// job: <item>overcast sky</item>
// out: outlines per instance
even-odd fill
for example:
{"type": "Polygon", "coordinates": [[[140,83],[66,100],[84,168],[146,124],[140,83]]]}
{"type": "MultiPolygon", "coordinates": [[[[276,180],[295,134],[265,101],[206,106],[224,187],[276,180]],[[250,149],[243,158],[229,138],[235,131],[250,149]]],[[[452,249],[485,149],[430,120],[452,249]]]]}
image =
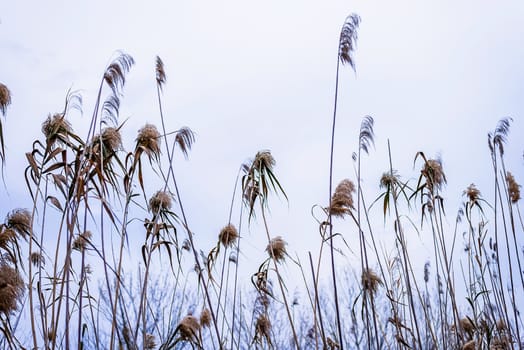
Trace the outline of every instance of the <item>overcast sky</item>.
{"type": "MultiPolygon", "coordinates": [[[[70,121],[81,130],[91,115],[95,93],[105,68],[119,49],[132,55],[136,62],[127,79],[119,120],[129,119],[125,127],[125,145],[131,149],[137,130],[146,122],[159,124],[154,71],[155,55],[162,57],[168,77],[164,95],[168,131],[187,125],[197,133],[197,140],[187,162],[179,158],[178,174],[190,222],[201,248],[209,250],[226,219],[237,168],[260,149],[270,149],[278,162],[275,171],[289,197],[289,203],[273,198],[270,220],[271,231],[286,238],[290,252],[318,249],[317,227],[309,212],[314,204],[327,205],[330,131],[339,33],[346,16],[354,11],[362,17],[355,57],[356,74],[348,68],[342,68],[335,161],[335,182],[347,177],[355,179],[350,155],[357,150],[359,124],[366,114],[375,119],[376,147],[362,164],[369,203],[378,195],[379,176],[388,169],[387,140],[391,141],[394,166],[404,178],[416,181],[420,164],[413,168],[414,153],[422,150],[430,157],[441,155],[449,183],[444,195],[448,205],[449,223],[453,223],[463,190],[474,181],[486,197],[492,197],[492,175],[486,136],[500,118],[510,116],[514,119],[507,149],[507,163],[520,183],[524,180],[523,164],[524,64],[524,2],[516,1],[244,1],[4,1],[0,6],[0,80],[12,91],[12,106],[8,109],[4,127],[7,156],[6,184],[9,189],[9,205],[1,205],[5,213],[14,207],[30,207],[30,198],[21,179],[25,165],[25,155],[35,138],[41,138],[40,126],[47,114],[61,111],[68,88],[83,90],[85,116],[70,121]]],[[[255,224],[245,249],[262,244],[255,236],[261,233],[255,224]]],[[[250,256],[245,259],[255,269],[262,259],[250,256]]],[[[346,232],[348,242],[356,242],[355,228],[346,232]]],[[[432,255],[430,247],[417,253],[424,259],[432,255]]],[[[384,222],[377,222],[377,230],[382,230],[384,222]]]]}

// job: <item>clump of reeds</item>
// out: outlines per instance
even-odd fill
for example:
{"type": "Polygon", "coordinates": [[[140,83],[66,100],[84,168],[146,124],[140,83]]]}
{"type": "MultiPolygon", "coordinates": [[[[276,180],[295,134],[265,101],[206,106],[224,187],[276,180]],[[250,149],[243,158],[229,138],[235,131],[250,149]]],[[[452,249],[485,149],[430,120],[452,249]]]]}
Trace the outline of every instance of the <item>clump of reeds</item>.
{"type": "Polygon", "coordinates": [[[219,239],[221,243],[222,243],[224,247],[229,247],[233,245],[236,241],[239,235],[237,230],[235,226],[233,224],[229,224],[222,228],[222,229],[219,234],[219,239]]]}
{"type": "Polygon", "coordinates": [[[281,236],[277,236],[277,237],[271,239],[268,244],[266,248],[266,250],[271,258],[272,258],[276,261],[281,261],[285,258],[286,252],[286,244],[287,244],[281,236]]]}
{"type": "Polygon", "coordinates": [[[343,217],[351,212],[352,209],[354,209],[354,203],[352,194],[355,192],[355,187],[352,181],[348,179],[343,179],[337,186],[331,200],[331,204],[328,210],[331,215],[339,217],[343,217]]]}

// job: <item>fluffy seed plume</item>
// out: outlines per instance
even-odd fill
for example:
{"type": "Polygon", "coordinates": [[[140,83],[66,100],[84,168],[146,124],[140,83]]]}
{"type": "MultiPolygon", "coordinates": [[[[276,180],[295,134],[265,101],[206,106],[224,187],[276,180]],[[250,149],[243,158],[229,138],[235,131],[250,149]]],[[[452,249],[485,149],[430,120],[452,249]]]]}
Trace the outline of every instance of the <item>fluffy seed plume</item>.
{"type": "Polygon", "coordinates": [[[206,309],[203,309],[200,315],[200,325],[205,328],[205,327],[209,327],[211,324],[211,313],[209,309],[208,308],[204,308],[206,309]]]}
{"type": "Polygon", "coordinates": [[[476,187],[474,184],[470,184],[464,192],[464,193],[468,198],[471,203],[476,203],[480,197],[480,192],[476,187]]]}
{"type": "Polygon", "coordinates": [[[340,61],[344,64],[349,64],[355,70],[355,66],[353,58],[353,52],[356,45],[356,41],[358,37],[357,30],[359,26],[361,18],[356,14],[352,14],[347,17],[343,26],[340,34],[339,45],[339,57],[340,61]]]}
{"type": "Polygon", "coordinates": [[[65,115],[57,113],[59,114],[49,115],[42,125],[42,132],[46,138],[47,141],[50,145],[60,137],[64,137],[68,134],[72,132],[72,128],[70,123],[65,119],[65,115]]]}
{"type": "Polygon", "coordinates": [[[222,229],[219,234],[219,239],[222,244],[226,247],[229,247],[233,245],[236,241],[238,237],[238,232],[235,226],[231,224],[229,224],[223,228],[222,229]]]}
{"type": "Polygon", "coordinates": [[[10,91],[7,87],[7,86],[2,83],[0,83],[0,112],[5,116],[7,108],[11,103],[11,95],[10,91]]]}
{"type": "Polygon", "coordinates": [[[266,250],[268,253],[270,257],[275,259],[275,261],[280,261],[284,259],[286,254],[286,247],[285,247],[287,243],[283,240],[281,236],[278,236],[270,240],[269,244],[267,245],[266,250]]]}
{"type": "Polygon", "coordinates": [[[268,344],[271,344],[271,324],[270,320],[266,316],[262,314],[257,318],[255,326],[255,339],[259,341],[260,341],[262,337],[265,338],[268,344]]]}
{"type": "Polygon", "coordinates": [[[157,56],[156,59],[156,77],[157,85],[161,90],[166,81],[166,75],[163,62],[159,56],[157,56]]]}
{"type": "Polygon", "coordinates": [[[511,202],[514,203],[518,202],[520,199],[520,186],[516,181],[514,177],[511,172],[508,171],[506,175],[506,179],[508,187],[508,190],[511,202]]]}
{"type": "Polygon", "coordinates": [[[270,170],[275,166],[276,162],[274,158],[269,150],[258,151],[253,162],[253,168],[258,169],[262,169],[266,168],[270,170]]]}
{"type": "Polygon", "coordinates": [[[343,217],[350,212],[350,210],[354,208],[352,194],[355,190],[354,184],[348,179],[343,179],[336,188],[331,200],[331,204],[329,210],[330,215],[334,216],[343,217]]]}
{"type": "Polygon", "coordinates": [[[110,127],[106,127],[102,132],[102,141],[104,145],[104,147],[108,149],[112,152],[115,152],[119,150],[122,146],[122,138],[120,132],[118,128],[110,127]]]}
{"type": "Polygon", "coordinates": [[[31,252],[30,260],[32,264],[36,267],[38,267],[42,265],[45,265],[45,260],[43,255],[39,252],[33,252],[32,254],[31,252]]]}
{"type": "Polygon", "coordinates": [[[442,168],[442,164],[440,160],[430,159],[424,164],[423,168],[420,173],[425,177],[427,186],[429,191],[432,192],[436,189],[442,188],[442,185],[446,183],[446,178],[442,168]]]}
{"type": "Polygon", "coordinates": [[[463,317],[465,318],[460,319],[460,325],[463,330],[471,337],[472,337],[475,330],[475,326],[472,322],[468,317],[463,317]]]}
{"type": "Polygon", "coordinates": [[[25,289],[23,280],[18,271],[14,268],[8,265],[6,261],[2,260],[0,263],[0,313],[8,314],[16,310],[18,302],[22,299],[25,289]]]}
{"type": "Polygon", "coordinates": [[[150,209],[153,213],[157,213],[164,210],[168,210],[171,208],[172,204],[172,196],[169,192],[160,190],[155,193],[150,199],[149,204],[150,209]]]}
{"type": "Polygon", "coordinates": [[[148,333],[145,337],[145,349],[148,350],[153,350],[156,346],[156,340],[154,335],[148,333]]]}
{"type": "Polygon", "coordinates": [[[195,339],[198,335],[200,328],[199,320],[195,316],[191,315],[186,315],[180,322],[178,326],[180,336],[182,340],[190,341],[195,339]]]}
{"type": "Polygon", "coordinates": [[[7,227],[15,231],[20,235],[24,237],[30,234],[31,228],[31,212],[26,209],[15,209],[8,215],[7,220],[7,227]]]}
{"type": "Polygon", "coordinates": [[[92,234],[90,231],[85,231],[77,236],[73,243],[73,249],[81,252],[85,250],[88,244],[91,240],[92,234]]]}
{"type": "Polygon", "coordinates": [[[154,125],[148,123],[140,129],[136,138],[137,148],[145,152],[149,157],[153,156],[158,157],[160,154],[160,133],[154,125]]]}
{"type": "Polygon", "coordinates": [[[380,278],[375,272],[368,268],[369,269],[364,269],[362,273],[361,280],[363,289],[368,291],[372,293],[376,293],[378,289],[378,286],[382,284],[382,280],[380,278]]]}

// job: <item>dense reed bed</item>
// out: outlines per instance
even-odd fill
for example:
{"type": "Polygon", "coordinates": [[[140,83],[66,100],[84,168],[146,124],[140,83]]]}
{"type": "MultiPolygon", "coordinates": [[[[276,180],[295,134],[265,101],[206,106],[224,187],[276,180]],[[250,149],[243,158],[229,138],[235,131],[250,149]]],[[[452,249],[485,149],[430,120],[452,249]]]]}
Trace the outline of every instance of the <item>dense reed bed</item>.
{"type": "MultiPolygon", "coordinates": [[[[132,56],[120,52],[103,73],[85,137],[75,131],[70,113],[83,107],[80,94],[68,91],[63,109],[42,121],[42,133],[26,153],[27,208],[10,210],[0,228],[0,347],[7,349],[489,349],[521,349],[524,345],[523,325],[520,310],[524,305],[523,234],[519,179],[506,167],[504,151],[512,120],[502,119],[488,135],[486,151],[490,154],[492,188],[479,190],[473,183],[463,191],[463,205],[456,215],[447,210],[443,195],[448,180],[442,161],[420,152],[413,155],[416,181],[408,182],[395,167],[390,147],[382,178],[370,180],[379,182],[382,193],[364,194],[362,161],[374,146],[374,118],[367,116],[361,121],[357,152],[352,155],[356,172],[345,179],[334,179],[333,172],[339,72],[346,66],[355,69],[353,58],[360,18],[351,14],[342,27],[336,64],[335,98],[331,131],[330,167],[325,203],[311,203],[317,226],[310,229],[319,249],[305,253],[305,261],[293,256],[285,238],[273,232],[268,212],[275,196],[288,201],[284,185],[279,181],[275,158],[269,150],[261,150],[239,168],[227,217],[213,242],[204,242],[193,233],[177,179],[177,155],[188,157],[196,135],[187,127],[167,131],[163,111],[163,88],[168,80],[163,62],[158,56],[151,78],[156,80],[158,125],[146,124],[138,130],[132,149],[123,149],[122,130],[127,127],[118,114],[127,75],[134,63],[132,56]],[[259,227],[267,244],[260,248],[266,257],[250,270],[251,282],[239,279],[244,233],[254,226],[259,227]],[[432,247],[433,255],[428,261],[416,261],[407,241],[416,234],[432,247]],[[294,274],[302,290],[300,299],[288,287],[290,273],[283,272],[283,267],[294,274]],[[395,238],[386,250],[377,231],[385,227],[395,238]],[[350,266],[340,262],[342,256],[352,254],[358,263],[350,266]],[[340,228],[353,230],[351,248],[340,228]],[[490,202],[482,195],[484,191],[494,193],[490,202]]],[[[7,86],[0,84],[0,113],[8,119],[11,94],[7,86]]],[[[0,123],[0,161],[5,165],[4,130],[0,123]]]]}

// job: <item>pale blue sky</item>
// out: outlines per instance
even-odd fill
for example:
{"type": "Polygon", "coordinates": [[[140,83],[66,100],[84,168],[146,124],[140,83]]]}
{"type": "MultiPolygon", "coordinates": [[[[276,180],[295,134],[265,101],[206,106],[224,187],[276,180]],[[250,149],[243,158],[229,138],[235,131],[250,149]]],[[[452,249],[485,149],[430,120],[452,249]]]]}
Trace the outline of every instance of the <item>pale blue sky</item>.
{"type": "MultiPolygon", "coordinates": [[[[357,74],[346,67],[342,69],[337,132],[335,182],[347,177],[354,179],[350,154],[357,149],[359,123],[366,114],[375,118],[376,148],[363,164],[369,203],[378,194],[378,178],[388,167],[386,141],[391,139],[394,165],[405,178],[418,177],[418,168],[412,169],[416,151],[424,151],[430,158],[440,153],[449,182],[444,196],[449,205],[449,220],[452,224],[464,189],[473,181],[489,199],[492,194],[490,162],[486,136],[501,117],[514,117],[507,153],[507,163],[519,182],[523,180],[523,139],[524,25],[524,3],[517,1],[394,1],[265,1],[261,2],[241,1],[5,1],[0,7],[0,80],[11,89],[13,102],[5,121],[7,156],[6,182],[10,192],[10,205],[26,207],[31,204],[22,177],[25,161],[24,155],[36,137],[41,137],[40,125],[48,113],[60,112],[68,88],[83,90],[85,115],[71,122],[81,131],[91,115],[95,93],[105,68],[117,49],[133,55],[136,62],[129,75],[122,102],[121,119],[130,118],[125,127],[126,147],[131,148],[137,130],[146,122],[158,123],[154,71],[154,56],[161,55],[168,75],[164,98],[169,131],[186,124],[198,134],[189,162],[181,161],[178,172],[191,226],[199,237],[198,246],[207,250],[213,245],[219,230],[226,222],[233,183],[239,165],[261,149],[270,149],[277,161],[276,173],[289,196],[289,205],[275,198],[272,205],[271,229],[288,240],[290,252],[318,249],[317,227],[309,213],[313,204],[327,205],[330,130],[339,32],[346,16],[355,11],[362,19],[355,57],[357,74]]],[[[265,246],[256,226],[244,247],[248,252],[265,246]]],[[[256,269],[261,260],[255,253],[245,260],[256,269]]],[[[432,254],[430,249],[416,252],[423,259],[432,254]]],[[[352,242],[354,229],[347,227],[347,240],[352,242]]],[[[13,208],[2,205],[4,213],[13,208]]]]}

